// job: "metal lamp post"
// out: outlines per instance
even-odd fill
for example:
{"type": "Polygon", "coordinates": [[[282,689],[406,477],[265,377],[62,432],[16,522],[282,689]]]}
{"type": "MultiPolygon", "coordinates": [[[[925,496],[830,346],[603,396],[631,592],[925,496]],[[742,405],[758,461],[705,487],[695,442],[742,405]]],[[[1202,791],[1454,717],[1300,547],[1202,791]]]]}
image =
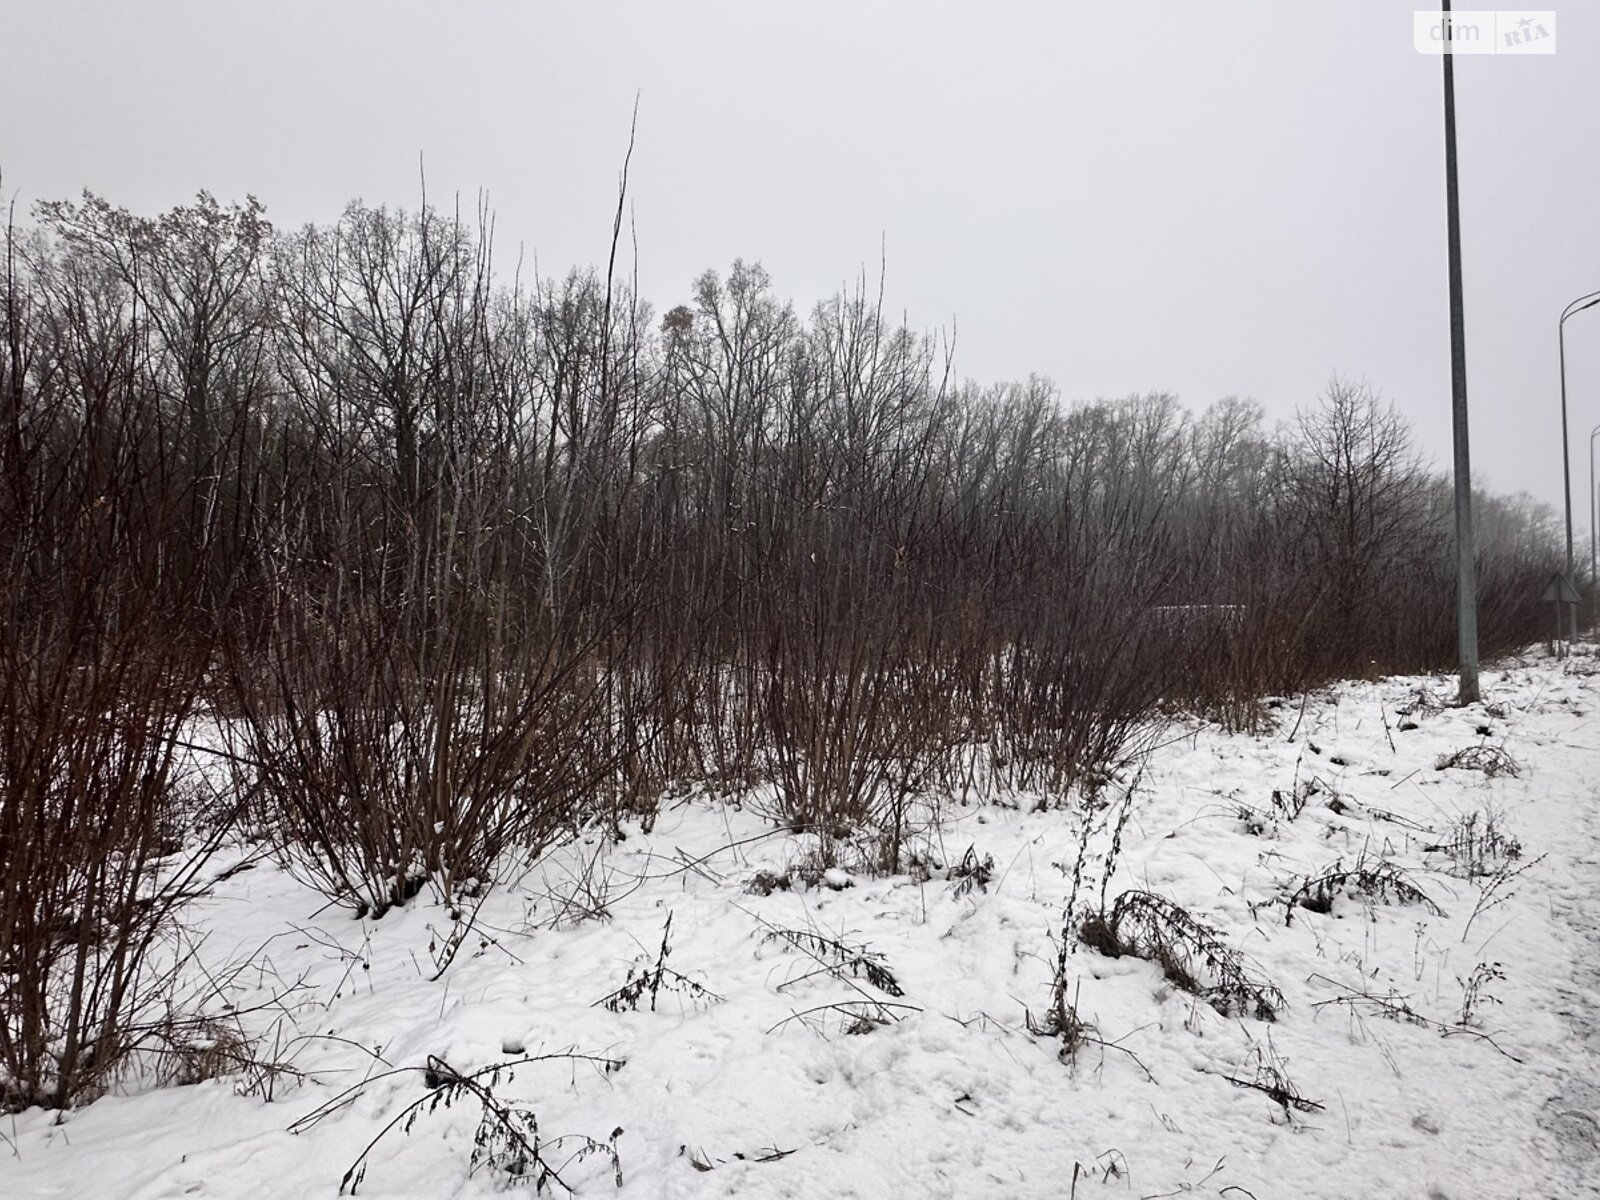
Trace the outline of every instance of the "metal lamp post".
{"type": "MultiPolygon", "coordinates": [[[[1479,701],[1476,577],[1469,446],[1463,290],[1457,166],[1453,55],[1448,44],[1443,55],[1443,80],[1451,366],[1454,495],[1457,566],[1457,617],[1459,677],[1458,704],[1465,706],[1479,701]]],[[[1450,0],[1441,0],[1447,37],[1450,31],[1450,0]]]]}
{"type": "MultiPolygon", "coordinates": [[[[1562,446],[1566,544],[1566,577],[1570,583],[1573,576],[1573,531],[1566,387],[1564,341],[1564,326],[1567,319],[1600,303],[1600,290],[1577,298],[1567,305],[1561,315],[1558,325],[1562,434],[1562,446]]],[[[1575,641],[1577,632],[1577,605],[1573,604],[1570,627],[1571,639],[1575,641]]]]}
{"type": "Polygon", "coordinates": [[[1597,527],[1600,523],[1600,491],[1596,491],[1595,451],[1597,438],[1600,438],[1600,424],[1591,431],[1589,459],[1588,518],[1591,537],[1591,569],[1590,582],[1591,622],[1591,638],[1600,626],[1600,577],[1597,573],[1597,527]]]}

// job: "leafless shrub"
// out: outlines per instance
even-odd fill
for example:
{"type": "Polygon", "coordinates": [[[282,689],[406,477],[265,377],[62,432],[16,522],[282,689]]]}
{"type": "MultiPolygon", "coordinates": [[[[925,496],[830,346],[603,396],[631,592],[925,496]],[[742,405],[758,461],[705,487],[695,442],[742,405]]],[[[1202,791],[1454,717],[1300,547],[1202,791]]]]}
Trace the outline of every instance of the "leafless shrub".
{"type": "Polygon", "coordinates": [[[544,902],[547,913],[540,923],[552,929],[573,928],[585,922],[609,920],[613,904],[635,891],[641,884],[636,880],[625,886],[617,882],[617,871],[608,858],[609,844],[606,838],[592,837],[572,842],[572,854],[548,855],[539,864],[540,883],[524,880],[524,887],[544,902]]]}
{"type": "Polygon", "coordinates": [[[1511,899],[1516,894],[1515,885],[1523,874],[1538,866],[1545,859],[1543,854],[1529,860],[1504,857],[1497,862],[1491,861],[1483,864],[1484,869],[1467,876],[1478,881],[1479,894],[1472,913],[1464,926],[1461,941],[1465,942],[1474,924],[1479,917],[1511,899]]]}
{"type": "Polygon", "coordinates": [[[795,885],[791,871],[775,872],[763,869],[757,871],[746,885],[745,890],[749,895],[768,896],[777,891],[789,891],[795,885]]]}
{"type": "Polygon", "coordinates": [[[1507,830],[1500,815],[1491,810],[1473,810],[1457,818],[1445,831],[1441,841],[1424,844],[1425,853],[1446,856],[1452,872],[1470,880],[1495,874],[1504,867],[1521,859],[1523,852],[1522,842],[1507,830]]]}
{"type": "Polygon", "coordinates": [[[256,1098],[265,1103],[272,1103],[278,1098],[281,1087],[299,1084],[311,1077],[311,1073],[300,1068],[295,1061],[295,1050],[312,1040],[302,1035],[285,1035],[284,1026],[289,1020],[288,1014],[280,1014],[267,1031],[251,1040],[248,1055],[236,1064],[235,1090],[238,1095],[256,1098]]]}
{"type": "Polygon", "coordinates": [[[1253,837],[1264,836],[1273,825],[1272,819],[1266,811],[1241,803],[1236,806],[1234,811],[1243,828],[1244,832],[1253,837]]]}
{"type": "Polygon", "coordinates": [[[1403,717],[1434,716],[1448,708],[1448,701],[1425,686],[1420,686],[1412,690],[1409,700],[1395,710],[1397,715],[1403,717]]]}
{"type": "MultiPolygon", "coordinates": [[[[1079,941],[1112,957],[1120,956],[1124,948],[1109,925],[1105,912],[1107,890],[1115,869],[1139,776],[1125,789],[1116,808],[1107,811],[1104,820],[1113,827],[1100,881],[1099,908],[1079,916],[1079,896],[1085,882],[1085,869],[1094,821],[1091,811],[1082,812],[1076,857],[1070,875],[1070,889],[1063,917],[1060,940],[1057,944],[1050,1003],[1042,1020],[1035,1019],[1030,1009],[1026,1016],[1027,1027],[1036,1035],[1060,1038],[1062,1061],[1073,1059],[1086,1040],[1105,1046],[1094,1026],[1080,1018],[1077,1008],[1077,989],[1068,1002],[1068,954],[1079,941]]],[[[1063,864],[1054,864],[1066,875],[1063,864]]]]}
{"type": "Polygon", "coordinates": [[[869,996],[815,1006],[792,1013],[766,1030],[769,1035],[793,1023],[801,1024],[819,1035],[825,1035],[824,1015],[832,1015],[842,1019],[838,1031],[849,1036],[858,1036],[870,1033],[885,1026],[899,1023],[905,1016],[923,1011],[915,1005],[892,1002],[869,996]]]}
{"type": "Polygon", "coordinates": [[[818,661],[807,654],[778,654],[770,665],[765,681],[767,725],[773,773],[778,783],[782,819],[796,829],[814,831],[821,837],[825,852],[860,828],[882,834],[877,867],[887,872],[898,868],[907,833],[907,815],[931,768],[924,751],[928,743],[920,724],[922,708],[908,688],[907,672],[894,638],[851,637],[839,651],[818,661]]]}
{"type": "MultiPolygon", "coordinates": [[[[1070,874],[1070,885],[1064,912],[1061,939],[1058,947],[1057,978],[1066,978],[1066,956],[1076,939],[1076,926],[1080,919],[1078,908],[1080,893],[1085,884],[1085,873],[1093,824],[1092,815],[1086,811],[1080,814],[1080,826],[1076,852],[1070,874]]],[[[1057,869],[1067,874],[1064,864],[1056,863],[1057,869]]],[[[1105,909],[1103,885],[1100,909],[1105,909]]]]}
{"type": "Polygon", "coordinates": [[[664,925],[661,945],[652,965],[631,967],[623,985],[594,1004],[611,1012],[636,1011],[647,997],[650,1011],[655,1012],[660,992],[664,989],[688,997],[695,1006],[719,1003],[723,999],[699,983],[666,966],[666,961],[671,949],[670,936],[672,917],[670,912],[664,925]]]}
{"type": "Polygon", "coordinates": [[[469,1175],[483,1169],[499,1177],[501,1185],[529,1184],[539,1195],[559,1189],[567,1195],[577,1194],[566,1173],[586,1159],[598,1158],[608,1165],[616,1186],[622,1187],[622,1169],[616,1142],[624,1131],[618,1127],[604,1141],[578,1134],[549,1138],[542,1135],[536,1110],[518,1101],[502,1099],[494,1089],[514,1083],[518,1069],[549,1063],[590,1064],[607,1074],[623,1068],[623,1060],[575,1053],[557,1053],[516,1059],[461,1073],[440,1057],[429,1055],[425,1067],[393,1069],[371,1075],[289,1126],[292,1133],[305,1132],[378,1082],[406,1075],[421,1075],[427,1094],[403,1107],[369,1142],[341,1178],[339,1194],[355,1194],[365,1180],[374,1150],[393,1130],[409,1135],[419,1118],[462,1102],[477,1103],[480,1115],[469,1160],[469,1175]]]}
{"type": "Polygon", "coordinates": [[[1323,1105],[1304,1096],[1288,1075],[1286,1063],[1273,1046],[1269,1038],[1252,1044],[1246,1064],[1250,1074],[1236,1071],[1223,1077],[1234,1086],[1262,1092],[1282,1107],[1286,1116],[1293,1110],[1303,1112],[1323,1111],[1323,1105]]]}
{"type": "MultiPolygon", "coordinates": [[[[1142,775],[1142,770],[1123,791],[1116,805],[1105,810],[1101,823],[1102,832],[1109,828],[1110,836],[1101,865],[1098,908],[1078,917],[1079,894],[1087,881],[1085,869],[1088,862],[1091,837],[1096,825],[1091,812],[1082,813],[1076,856],[1070,874],[1070,888],[1063,918],[1061,941],[1058,946],[1057,978],[1066,978],[1066,956],[1077,941],[1082,940],[1083,925],[1092,926],[1088,937],[1097,939],[1102,932],[1110,882],[1115,873],[1122,845],[1122,838],[1131,814],[1134,795],[1142,775]]],[[[1061,864],[1054,864],[1065,874],[1067,869],[1061,864]]]]}
{"type": "Polygon", "coordinates": [[[1062,1044],[1057,1056],[1064,1062],[1072,1061],[1087,1042],[1100,1040],[1097,1028],[1080,1016],[1078,1009],[1079,992],[1075,991],[1071,1001],[1067,998],[1065,980],[1058,979],[1052,989],[1050,1002],[1043,1019],[1036,1019],[1030,1010],[1025,1016],[1026,1027],[1033,1036],[1059,1039],[1062,1044]]]}
{"type": "Polygon", "coordinates": [[[1044,1037],[1061,1042],[1056,1056],[1064,1063],[1073,1063],[1084,1047],[1090,1045],[1119,1052],[1132,1061],[1147,1079],[1154,1080],[1148,1069],[1135,1053],[1120,1041],[1109,1041],[1102,1037],[1097,1026],[1083,1017],[1079,1010],[1081,983],[1072,987],[1072,998],[1068,999],[1068,979],[1059,965],[1065,961],[1064,953],[1057,953],[1058,971],[1052,983],[1049,1003],[1042,1018],[1036,1017],[1031,1009],[1025,1010],[1024,1017],[1025,1028],[1033,1037],[1044,1037]]]}
{"type": "Polygon", "coordinates": [[[272,993],[242,1006],[239,995],[245,976],[251,976],[252,990],[262,988],[267,974],[275,974],[261,952],[230,962],[220,971],[205,963],[204,940],[192,938],[186,929],[173,928],[152,952],[145,1000],[130,1014],[121,1034],[121,1054],[105,1083],[108,1089],[124,1092],[156,1087],[185,1086],[215,1079],[232,1079],[237,1093],[272,1101],[281,1083],[299,1083],[308,1077],[293,1062],[295,1045],[305,1038],[284,1036],[285,1025],[293,1026],[292,1006],[304,980],[284,983],[272,993]],[[272,1018],[265,1033],[256,1024],[262,1017],[272,1018]]]}
{"type": "Polygon", "coordinates": [[[1417,1012],[1408,997],[1391,989],[1383,994],[1350,989],[1321,975],[1311,977],[1336,987],[1341,994],[1313,1003],[1312,1008],[1319,1011],[1331,1006],[1344,1007],[1353,1013],[1360,1012],[1373,1013],[1386,1019],[1434,1030],[1444,1037],[1465,1034],[1487,1043],[1501,1055],[1516,1063],[1523,1063],[1522,1059],[1506,1050],[1488,1034],[1461,1023],[1439,1021],[1417,1012]]]}
{"type": "Polygon", "coordinates": [[[176,770],[171,735],[185,714],[166,710],[171,697],[142,671],[125,664],[99,672],[70,669],[70,680],[12,679],[7,691],[7,769],[0,771],[0,869],[0,1060],[13,1102],[61,1107],[101,1091],[136,1045],[135,1031],[160,1010],[174,978],[169,969],[154,966],[155,953],[172,938],[179,909],[194,896],[221,833],[174,851],[167,828],[176,770]]]}
{"type": "Polygon", "coordinates": [[[1099,898],[1100,909],[1104,911],[1110,882],[1115,873],[1122,847],[1122,840],[1128,822],[1131,816],[1135,792],[1143,775],[1142,769],[1130,784],[1125,788],[1114,810],[1114,819],[1111,823],[1111,837],[1103,865],[1099,898]]]}
{"type": "Polygon", "coordinates": [[[1319,783],[1314,779],[1308,779],[1303,784],[1297,781],[1291,790],[1286,793],[1280,789],[1274,789],[1271,795],[1271,806],[1274,812],[1284,819],[1293,821],[1303,812],[1309,800],[1319,790],[1319,783]]]}
{"type": "Polygon", "coordinates": [[[180,1008],[172,1001],[170,991],[160,999],[165,1012],[154,1008],[128,1031],[127,1048],[118,1072],[119,1087],[132,1082],[163,1087],[192,1085],[215,1079],[235,1079],[238,1094],[257,1096],[268,1102],[275,1098],[280,1081],[302,1082],[307,1076],[283,1055],[264,1051],[263,1039],[246,1029],[240,1012],[211,1013],[199,1006],[189,1009],[180,1008]]]}
{"type": "Polygon", "coordinates": [[[1203,998],[1225,1016],[1233,1012],[1271,1022],[1286,1005],[1281,991],[1259,975],[1258,969],[1238,951],[1228,946],[1217,931],[1168,899],[1138,889],[1121,893],[1109,914],[1103,911],[1086,916],[1080,928],[1080,939],[1110,957],[1130,955],[1155,962],[1174,986],[1203,998]]]}
{"type": "Polygon", "coordinates": [[[1505,776],[1517,778],[1522,768],[1513,757],[1500,747],[1488,745],[1470,746],[1442,756],[1435,762],[1435,769],[1442,770],[1453,768],[1478,771],[1490,778],[1505,776]]]}
{"type": "Polygon", "coordinates": [[[1079,941],[1107,957],[1118,958],[1130,952],[1127,944],[1123,942],[1109,915],[1103,910],[1095,910],[1083,915],[1077,931],[1079,941]]]}
{"type": "Polygon", "coordinates": [[[1308,876],[1285,897],[1285,924],[1291,924],[1296,907],[1319,913],[1331,912],[1336,898],[1341,895],[1356,895],[1385,903],[1422,905],[1435,915],[1443,915],[1442,910],[1410,877],[1404,870],[1386,859],[1371,859],[1363,852],[1348,869],[1341,859],[1315,876],[1308,876]]]}
{"type": "Polygon", "coordinates": [[[995,865],[992,855],[986,854],[980,860],[975,845],[969,845],[959,862],[950,868],[951,894],[958,898],[969,895],[975,890],[985,892],[994,875],[995,865]]]}
{"type": "Polygon", "coordinates": [[[898,998],[905,994],[894,973],[888,966],[882,954],[861,945],[854,945],[812,929],[804,930],[772,927],[762,938],[764,943],[780,943],[805,954],[815,964],[814,968],[789,978],[780,986],[786,988],[808,979],[823,976],[839,979],[860,978],[883,993],[898,998]]]}
{"type": "Polygon", "coordinates": [[[1501,1003],[1489,990],[1494,983],[1504,981],[1506,977],[1499,962],[1490,963],[1478,962],[1465,980],[1458,979],[1464,989],[1459,1018],[1456,1023],[1463,1028],[1475,1024],[1481,1009],[1486,1005],[1501,1003]]]}
{"type": "Polygon", "coordinates": [[[397,618],[371,610],[331,618],[331,626],[288,618],[271,667],[269,703],[259,700],[260,676],[239,669],[241,752],[257,765],[266,828],[285,867],[329,896],[377,917],[431,883],[451,905],[494,882],[508,850],[536,853],[581,821],[585,789],[611,766],[583,760],[568,748],[599,718],[599,698],[576,676],[576,660],[516,660],[499,648],[476,651],[445,630],[406,642],[392,635],[397,618]],[[418,645],[433,648],[421,664],[412,658],[418,645]]]}
{"type": "Polygon", "coordinates": [[[1300,773],[1301,762],[1297,760],[1293,781],[1289,790],[1273,789],[1270,799],[1271,810],[1278,818],[1292,822],[1301,815],[1311,800],[1329,790],[1322,780],[1314,776],[1302,779],[1300,773]]]}
{"type": "Polygon", "coordinates": [[[1248,804],[1238,804],[1236,812],[1246,831],[1252,836],[1264,836],[1269,830],[1276,833],[1283,823],[1296,821],[1314,798],[1327,797],[1327,806],[1337,813],[1345,811],[1351,801],[1341,796],[1318,777],[1313,776],[1302,779],[1300,775],[1300,765],[1297,761],[1293,782],[1289,788],[1273,788],[1266,807],[1258,808],[1248,804]]]}
{"type": "Polygon", "coordinates": [[[1367,811],[1371,818],[1391,823],[1413,832],[1433,836],[1437,836],[1437,831],[1434,827],[1418,821],[1410,817],[1377,807],[1372,807],[1367,811]]]}
{"type": "Polygon", "coordinates": [[[741,657],[732,661],[709,661],[697,665],[692,686],[695,705],[690,719],[696,728],[690,742],[697,754],[696,771],[713,796],[738,796],[767,780],[765,748],[766,738],[759,667],[741,657]]]}

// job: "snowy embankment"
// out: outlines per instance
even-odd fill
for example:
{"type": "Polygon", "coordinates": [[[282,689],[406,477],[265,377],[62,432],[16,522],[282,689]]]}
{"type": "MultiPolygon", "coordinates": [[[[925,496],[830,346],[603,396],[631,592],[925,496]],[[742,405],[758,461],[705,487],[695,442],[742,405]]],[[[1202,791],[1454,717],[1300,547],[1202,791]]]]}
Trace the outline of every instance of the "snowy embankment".
{"type": "MultiPolygon", "coordinates": [[[[651,832],[567,845],[486,899],[465,942],[451,946],[449,915],[425,895],[376,922],[351,920],[263,861],[226,877],[189,914],[203,964],[261,1042],[256,1055],[284,1066],[98,1101],[61,1119],[33,1109],[0,1125],[0,1197],[332,1196],[357,1161],[361,1196],[479,1196],[539,1178],[530,1149],[583,1196],[918,1196],[1544,1197],[1592,1195],[1600,1158],[1600,659],[1582,655],[1486,672],[1483,705],[1447,708],[1448,679],[1351,684],[1272,710],[1273,729],[1255,737],[1177,724],[1140,775],[1108,790],[1090,813],[948,803],[926,835],[923,870],[889,879],[815,870],[813,842],[774,829],[757,811],[695,799],[666,805],[651,832]],[[1066,994],[1084,1027],[1074,1054],[1045,1032],[1060,932],[1075,882],[1077,918],[1136,888],[1170,900],[1213,929],[1285,1001],[1275,1021],[1220,1010],[1175,983],[1186,963],[1108,956],[1076,942],[1066,957],[1066,994]]],[[[1193,985],[1212,986],[1216,964],[1186,960],[1193,985]]]]}

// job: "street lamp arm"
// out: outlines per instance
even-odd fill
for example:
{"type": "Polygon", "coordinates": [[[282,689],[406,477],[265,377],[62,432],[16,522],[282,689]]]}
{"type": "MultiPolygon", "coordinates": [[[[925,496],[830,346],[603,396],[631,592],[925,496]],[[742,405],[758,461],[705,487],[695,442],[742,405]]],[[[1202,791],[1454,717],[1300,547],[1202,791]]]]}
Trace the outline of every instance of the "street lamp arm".
{"type": "Polygon", "coordinates": [[[1579,297],[1568,304],[1561,314],[1560,320],[1563,324],[1565,320],[1579,312],[1600,303],[1600,290],[1579,297]]]}

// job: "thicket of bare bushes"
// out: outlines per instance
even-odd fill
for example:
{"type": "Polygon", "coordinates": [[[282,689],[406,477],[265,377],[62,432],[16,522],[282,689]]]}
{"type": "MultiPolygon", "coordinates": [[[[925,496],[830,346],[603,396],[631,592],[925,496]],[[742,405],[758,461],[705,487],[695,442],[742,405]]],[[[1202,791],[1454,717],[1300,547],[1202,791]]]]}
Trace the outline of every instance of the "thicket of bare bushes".
{"type": "Polygon", "coordinates": [[[228,594],[228,579],[210,550],[231,518],[211,489],[222,432],[197,456],[180,363],[125,275],[96,246],[13,236],[5,247],[4,364],[0,369],[0,931],[0,1104],[60,1106],[101,1089],[155,1033],[148,1024],[162,1012],[170,980],[153,959],[206,854],[207,840],[195,851],[186,809],[197,785],[182,768],[179,740],[200,702],[228,594]]]}
{"type": "MultiPolygon", "coordinates": [[[[275,232],[258,206],[200,199],[152,220],[95,199],[46,205],[6,239],[0,403],[0,987],[0,1064],[11,1096],[64,1103],[104,1082],[148,945],[182,892],[164,859],[177,821],[174,744],[202,705],[222,722],[256,828],[290,869],[356,910],[377,914],[428,886],[453,903],[585,820],[650,816],[664,788],[688,780],[731,795],[767,782],[776,817],[817,833],[825,850],[865,832],[879,868],[900,862],[921,796],[1010,787],[1052,798],[1099,787],[1167,704],[1247,725],[1260,698],[1346,675],[1446,667],[1454,650],[1448,487],[1416,458],[1401,420],[1365,388],[1336,380],[1289,431],[1270,431],[1254,404],[1228,399],[1195,416],[1164,395],[1067,406],[1045,380],[989,386],[955,382],[937,341],[892,324],[864,285],[799,314],[752,264],[704,275],[660,318],[611,270],[515,284],[495,276],[488,214],[405,213],[353,204],[334,225],[275,232]]],[[[1480,498],[1482,641],[1489,655],[1540,636],[1539,589],[1555,561],[1549,516],[1525,501],[1480,498]]]]}

